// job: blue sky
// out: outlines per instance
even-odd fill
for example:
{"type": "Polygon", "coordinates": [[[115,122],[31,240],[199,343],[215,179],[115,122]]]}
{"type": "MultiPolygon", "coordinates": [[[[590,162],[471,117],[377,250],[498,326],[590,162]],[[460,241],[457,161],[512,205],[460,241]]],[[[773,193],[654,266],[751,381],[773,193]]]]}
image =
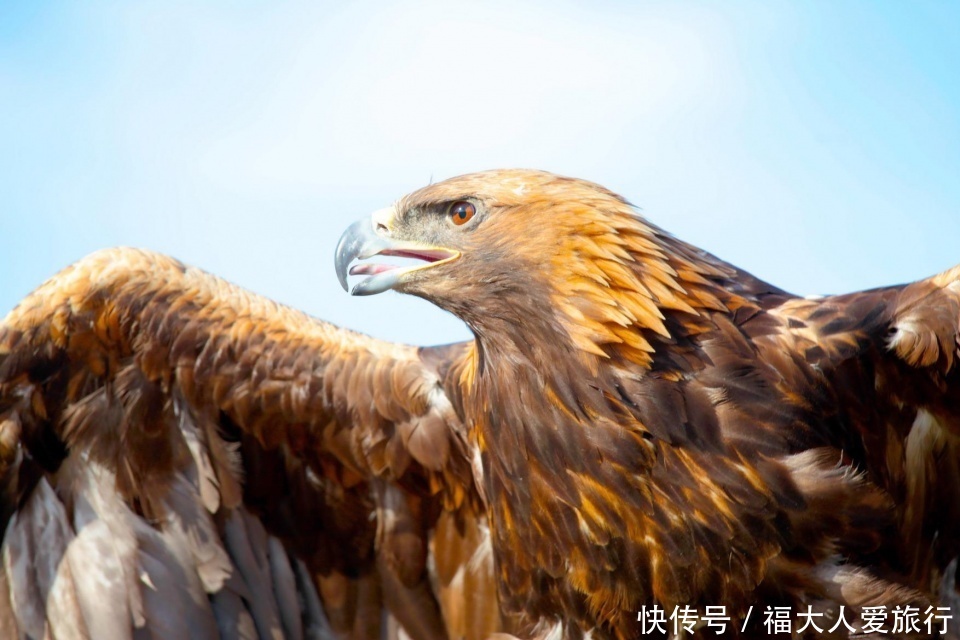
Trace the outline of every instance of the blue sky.
{"type": "Polygon", "coordinates": [[[960,4],[944,2],[497,2],[148,2],[3,2],[0,13],[0,314],[58,269],[98,248],[126,244],[160,250],[327,320],[389,339],[428,345],[469,336],[462,324],[424,302],[392,293],[353,300],[340,290],[331,265],[335,242],[349,222],[430,181],[474,170],[513,166],[535,167],[595,180],[629,197],[652,221],[773,283],[801,294],[839,292],[922,278],[960,261],[960,4]]]}

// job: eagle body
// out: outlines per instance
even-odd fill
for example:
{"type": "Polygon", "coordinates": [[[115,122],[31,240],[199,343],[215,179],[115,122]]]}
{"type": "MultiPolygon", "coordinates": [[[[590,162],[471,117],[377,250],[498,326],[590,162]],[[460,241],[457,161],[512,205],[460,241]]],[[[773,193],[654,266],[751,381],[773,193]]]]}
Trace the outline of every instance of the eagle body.
{"type": "MultiPolygon", "coordinates": [[[[656,637],[637,618],[645,611],[725,607],[728,637],[764,638],[763,611],[777,606],[816,617],[801,637],[857,638],[867,610],[913,607],[922,614],[919,628],[887,629],[889,638],[930,637],[923,614],[957,602],[954,573],[960,549],[960,267],[908,285],[816,299],[797,298],[673,237],[641,217],[625,199],[595,184],[538,171],[504,170],[462,176],[417,190],[347,229],[336,252],[338,277],[366,276],[351,292],[370,295],[391,289],[424,298],[462,318],[475,336],[465,344],[419,348],[382,342],[303,315],[166,257],[130,248],[102,251],[67,268],[21,302],[0,324],[0,630],[4,637],[383,638],[485,638],[495,633],[549,639],[656,637]],[[400,267],[370,263],[377,254],[421,259],[422,264],[400,267]]],[[[669,621],[661,637],[716,637],[703,623],[673,633],[669,621]]]]}
{"type": "MultiPolygon", "coordinates": [[[[498,171],[458,177],[414,192],[374,218],[374,238],[355,253],[362,258],[393,251],[436,256],[440,246],[444,259],[391,279],[391,288],[425,298],[460,316],[477,336],[461,379],[463,407],[479,452],[501,604],[521,619],[524,635],[627,638],[642,635],[637,613],[656,605],[667,611],[722,605],[734,621],[728,634],[767,637],[759,615],[747,621],[751,607],[780,606],[815,614],[827,624],[841,638],[858,626],[863,608],[938,605],[941,576],[957,552],[959,386],[957,368],[960,268],[914,285],[811,300],[795,297],[675,238],[641,218],[625,200],[595,184],[533,171],[498,171]]],[[[375,276],[354,289],[364,293],[381,286],[375,276]]]]}

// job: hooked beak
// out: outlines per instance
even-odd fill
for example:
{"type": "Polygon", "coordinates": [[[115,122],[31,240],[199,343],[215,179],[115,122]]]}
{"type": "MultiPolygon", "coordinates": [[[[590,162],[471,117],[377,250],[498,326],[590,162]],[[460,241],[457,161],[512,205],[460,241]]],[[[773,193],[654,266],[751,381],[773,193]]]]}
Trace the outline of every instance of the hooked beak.
{"type": "MultiPolygon", "coordinates": [[[[351,225],[340,238],[335,254],[335,265],[338,278],[342,287],[352,295],[372,295],[394,288],[406,274],[455,260],[460,256],[460,251],[421,244],[414,242],[397,240],[377,232],[376,215],[359,220],[351,225]],[[353,260],[364,260],[377,255],[405,257],[425,260],[426,264],[406,266],[372,263],[361,263],[349,268],[353,260]],[[347,275],[366,275],[370,276],[350,289],[347,282],[347,275]]],[[[386,227],[382,224],[378,226],[385,231],[386,227]]]]}

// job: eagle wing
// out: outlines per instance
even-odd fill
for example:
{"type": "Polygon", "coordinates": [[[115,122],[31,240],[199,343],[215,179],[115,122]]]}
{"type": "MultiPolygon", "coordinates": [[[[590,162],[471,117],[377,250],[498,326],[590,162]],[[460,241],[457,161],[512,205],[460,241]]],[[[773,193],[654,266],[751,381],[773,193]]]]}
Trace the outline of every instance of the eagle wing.
{"type": "Polygon", "coordinates": [[[775,293],[759,296],[760,306],[722,323],[702,345],[713,366],[695,377],[714,393],[720,425],[741,450],[760,452],[759,458],[778,459],[778,466],[758,469],[768,489],[773,490],[789,524],[789,539],[780,546],[795,545],[814,558],[821,572],[842,557],[844,565],[830,573],[830,582],[842,585],[842,601],[854,605],[887,597],[906,598],[909,587],[938,605],[958,602],[954,574],[960,543],[960,266],[933,277],[910,284],[835,296],[805,299],[775,293]],[[792,489],[784,492],[776,477],[786,468],[792,489]],[[814,544],[813,531],[832,534],[814,544]],[[780,401],[770,405],[771,394],[780,401]]]}
{"type": "Polygon", "coordinates": [[[957,595],[951,580],[945,580],[950,563],[960,556],[960,361],[960,265],[935,276],[907,285],[836,297],[837,304],[826,304],[826,310],[839,310],[834,317],[821,311],[820,333],[857,338],[865,333],[868,345],[854,367],[850,364],[837,370],[850,392],[842,399],[862,438],[865,465],[877,483],[893,496],[897,505],[897,555],[911,581],[946,601],[954,601],[957,595]]]}
{"type": "MultiPolygon", "coordinates": [[[[469,564],[481,544],[474,539],[479,504],[465,429],[444,388],[457,382],[439,375],[465,348],[427,350],[381,342],[311,318],[169,258],[137,249],[102,250],[64,270],[22,301],[0,325],[0,522],[4,528],[0,582],[0,626],[4,637],[282,637],[380,637],[381,611],[385,605],[414,639],[441,637],[447,633],[437,599],[437,580],[427,570],[429,552],[467,564],[476,575],[490,570],[482,561],[469,564]],[[442,513],[456,525],[431,543],[430,535],[442,513]]],[[[494,614],[477,623],[489,633],[499,624],[494,614]]]]}

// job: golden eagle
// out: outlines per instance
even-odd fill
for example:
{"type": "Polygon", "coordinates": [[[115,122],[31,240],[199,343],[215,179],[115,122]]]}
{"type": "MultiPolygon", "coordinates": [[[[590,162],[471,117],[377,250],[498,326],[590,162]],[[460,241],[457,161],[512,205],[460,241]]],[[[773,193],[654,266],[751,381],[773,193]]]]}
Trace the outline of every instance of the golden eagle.
{"type": "MultiPolygon", "coordinates": [[[[960,366],[960,267],[911,285],[816,299],[795,297],[665,233],[639,216],[625,199],[595,184],[536,171],[512,170],[472,174],[425,187],[349,228],[335,257],[339,276],[366,275],[352,293],[371,294],[391,289],[425,298],[465,320],[476,338],[467,344],[419,349],[380,342],[306,317],[164,257],[133,250],[104,251],[70,267],[25,299],[0,326],[0,457],[4,533],[0,623],[12,635],[101,637],[239,635],[309,635],[323,617],[341,634],[374,636],[384,608],[414,637],[474,637],[505,630],[522,637],[627,638],[644,636],[641,612],[725,608],[729,637],[768,637],[759,610],[780,607],[807,614],[829,638],[865,633],[865,613],[900,608],[939,612],[955,597],[951,563],[960,553],[960,366]],[[380,254],[420,258],[423,264],[400,267],[364,261],[380,254]]],[[[925,637],[935,632],[922,625],[888,632],[887,637],[925,637]]],[[[690,633],[714,638],[701,620],[690,633]]]]}

